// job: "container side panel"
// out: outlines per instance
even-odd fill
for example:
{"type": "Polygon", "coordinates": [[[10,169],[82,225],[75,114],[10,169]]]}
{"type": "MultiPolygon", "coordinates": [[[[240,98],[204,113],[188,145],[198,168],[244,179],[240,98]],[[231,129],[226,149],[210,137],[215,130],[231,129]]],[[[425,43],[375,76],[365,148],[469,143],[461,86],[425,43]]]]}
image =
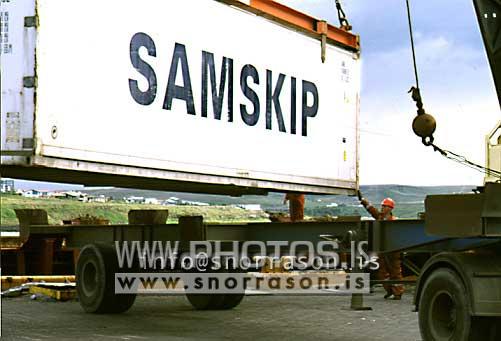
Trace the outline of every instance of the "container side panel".
{"type": "MultiPolygon", "coordinates": [[[[25,17],[35,17],[35,0],[20,0],[15,1],[1,2],[0,11],[0,51],[1,83],[1,127],[0,137],[2,155],[6,152],[16,153],[17,152],[24,153],[33,149],[34,142],[33,138],[34,104],[34,84],[30,83],[34,81],[35,71],[35,48],[36,32],[35,27],[25,27],[25,17]]],[[[1,155],[2,163],[13,163],[24,162],[25,158],[1,155]]]]}
{"type": "Polygon", "coordinates": [[[286,178],[293,178],[300,183],[354,189],[357,181],[357,101],[359,93],[360,61],[356,55],[334,46],[327,45],[326,62],[321,63],[321,42],[263,18],[215,1],[170,1],[144,0],[139,7],[135,1],[103,1],[89,0],[74,16],[74,4],[66,1],[39,0],[39,36],[37,52],[37,72],[38,76],[36,129],[39,155],[43,156],[230,177],[282,182],[286,178]]]}

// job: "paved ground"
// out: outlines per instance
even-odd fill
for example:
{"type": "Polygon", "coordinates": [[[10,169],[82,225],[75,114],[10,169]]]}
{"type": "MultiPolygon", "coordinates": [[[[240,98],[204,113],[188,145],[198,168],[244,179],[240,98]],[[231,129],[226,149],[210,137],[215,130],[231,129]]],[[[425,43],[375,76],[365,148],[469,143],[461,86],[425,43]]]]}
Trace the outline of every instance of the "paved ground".
{"type": "Polygon", "coordinates": [[[236,309],[229,311],[194,311],[183,296],[158,297],[148,296],[138,297],[134,306],[127,313],[120,315],[101,315],[85,314],[81,309],[78,302],[51,302],[31,301],[28,296],[2,299],[2,340],[45,340],[49,339],[66,340],[72,339],[139,340],[155,339],[170,340],[202,340],[215,339],[264,340],[316,340],[345,341],[356,340],[415,341],[420,339],[416,313],[411,312],[411,294],[405,295],[402,301],[387,301],[382,298],[383,293],[382,289],[376,289],[376,293],[365,298],[366,305],[372,306],[373,311],[352,311],[346,309],[350,302],[350,296],[248,296],[236,309]]]}

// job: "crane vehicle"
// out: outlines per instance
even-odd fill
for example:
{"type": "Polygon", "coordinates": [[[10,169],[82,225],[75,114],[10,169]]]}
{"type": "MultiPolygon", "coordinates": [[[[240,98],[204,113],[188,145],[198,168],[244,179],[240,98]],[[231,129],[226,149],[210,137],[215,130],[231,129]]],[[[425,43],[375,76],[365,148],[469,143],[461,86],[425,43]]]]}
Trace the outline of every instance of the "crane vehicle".
{"type": "MultiPolygon", "coordinates": [[[[497,123],[494,129],[486,137],[486,168],[460,158],[465,163],[478,169],[484,170],[486,174],[484,184],[472,194],[430,195],[425,198],[424,220],[416,231],[400,231],[402,236],[398,237],[397,229],[403,227],[400,222],[382,227],[384,237],[378,236],[377,248],[381,251],[400,250],[416,250],[424,245],[433,246],[435,254],[424,265],[420,272],[414,299],[415,307],[419,315],[419,325],[423,340],[498,340],[501,336],[499,325],[501,313],[501,185],[500,144],[501,124],[497,123]]],[[[501,105],[501,51],[499,47],[499,31],[501,24],[497,18],[497,14],[501,9],[499,2],[492,0],[474,0],[473,2],[496,88],[498,99],[501,105]]],[[[416,63],[414,64],[416,75],[416,86],[411,89],[413,99],[416,103],[417,113],[412,125],[414,132],[421,138],[424,145],[432,147],[446,157],[458,155],[442,149],[434,143],[433,134],[437,125],[435,119],[425,112],[417,81],[416,63]]],[[[412,45],[412,29],[409,14],[409,23],[412,45]]]]}
{"type": "MultiPolygon", "coordinates": [[[[450,244],[427,261],[420,273],[415,295],[415,305],[419,315],[419,325],[423,340],[498,340],[501,336],[500,320],[501,312],[501,161],[501,122],[486,136],[486,165],[487,169],[484,185],[475,193],[464,195],[429,195],[425,201],[425,232],[415,242],[430,236],[448,238],[450,244]]],[[[500,34],[501,23],[496,15],[501,12],[501,4],[496,0],[473,0],[474,6],[499,100],[501,105],[501,63],[500,34]]],[[[418,107],[418,114],[413,123],[414,132],[422,138],[424,145],[430,145],[443,154],[448,154],[433,144],[434,119],[424,112],[419,93],[413,97],[418,107]]]]}

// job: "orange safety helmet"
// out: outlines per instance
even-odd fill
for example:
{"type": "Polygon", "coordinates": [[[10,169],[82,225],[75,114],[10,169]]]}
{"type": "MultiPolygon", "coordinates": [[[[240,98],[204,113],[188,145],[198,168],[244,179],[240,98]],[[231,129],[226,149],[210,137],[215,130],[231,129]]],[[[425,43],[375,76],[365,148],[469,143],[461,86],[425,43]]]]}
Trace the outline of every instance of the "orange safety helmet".
{"type": "Polygon", "coordinates": [[[387,206],[392,208],[393,210],[395,207],[395,203],[393,199],[389,198],[385,198],[381,203],[382,206],[387,206]]]}

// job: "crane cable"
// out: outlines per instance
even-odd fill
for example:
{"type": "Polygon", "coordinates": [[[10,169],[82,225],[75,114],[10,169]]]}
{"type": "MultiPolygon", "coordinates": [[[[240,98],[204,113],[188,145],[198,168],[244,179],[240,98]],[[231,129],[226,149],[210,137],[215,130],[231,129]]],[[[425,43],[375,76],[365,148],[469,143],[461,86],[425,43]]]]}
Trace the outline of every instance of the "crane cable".
{"type": "MultiPolygon", "coordinates": [[[[465,157],[453,152],[441,148],[434,144],[433,133],[436,127],[434,126],[428,129],[427,133],[419,134],[415,131],[418,136],[422,137],[422,143],[426,146],[431,146],[435,151],[439,152],[442,156],[483,173],[489,176],[499,177],[497,181],[501,181],[501,172],[475,163],[468,160],[465,157]]],[[[428,115],[433,121],[433,125],[435,125],[435,121],[430,115],[426,114],[423,105],[422,98],[420,92],[416,59],[412,27],[411,17],[409,4],[409,0],[406,0],[409,29],[414,71],[416,83],[416,86],[411,87],[409,91],[413,100],[415,101],[418,109],[417,112],[418,117],[421,115],[428,115]]]]}
{"type": "Polygon", "coordinates": [[[409,3],[409,0],[406,0],[407,10],[409,28],[410,36],[411,47],[412,51],[413,63],[414,71],[415,75],[416,85],[415,89],[419,92],[419,87],[418,74],[416,61],[414,43],[411,18],[409,3]]]}
{"type": "Polygon", "coordinates": [[[448,150],[445,150],[439,147],[432,143],[431,145],[435,151],[438,151],[442,155],[451,160],[459,163],[481,172],[487,175],[492,176],[500,178],[498,181],[501,181],[501,172],[490,168],[479,165],[466,159],[465,157],[455,153],[448,150]]]}

